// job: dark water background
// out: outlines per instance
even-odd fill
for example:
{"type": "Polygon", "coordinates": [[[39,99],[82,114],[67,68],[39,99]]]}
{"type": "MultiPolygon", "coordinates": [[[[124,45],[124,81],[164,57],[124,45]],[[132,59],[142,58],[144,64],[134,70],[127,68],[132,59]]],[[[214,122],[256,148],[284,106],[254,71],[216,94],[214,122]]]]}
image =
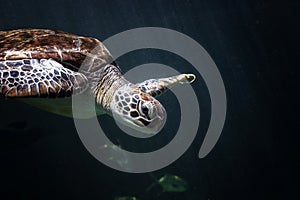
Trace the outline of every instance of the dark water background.
{"type": "MultiPolygon", "coordinates": [[[[198,159],[197,155],[209,123],[210,105],[208,93],[200,76],[193,86],[200,100],[201,118],[200,129],[193,144],[183,156],[168,167],[152,173],[156,178],[168,173],[179,175],[189,183],[189,190],[184,193],[155,195],[156,191],[148,193],[144,191],[153,181],[149,174],[129,174],[110,169],[93,158],[81,143],[72,120],[36,109],[20,102],[1,99],[0,110],[0,144],[0,168],[1,196],[11,199],[112,199],[116,196],[134,195],[143,199],[297,199],[300,187],[299,180],[300,154],[296,147],[299,131],[297,110],[293,105],[298,102],[299,83],[295,69],[297,65],[291,60],[300,56],[299,45],[299,27],[297,15],[300,11],[298,2],[252,0],[238,1],[194,1],[190,0],[174,1],[59,1],[2,1],[0,8],[0,30],[23,28],[45,28],[62,30],[80,35],[96,37],[103,40],[119,32],[138,27],[151,26],[170,28],[181,32],[191,37],[202,45],[212,57],[219,68],[225,84],[228,101],[228,110],[225,127],[217,144],[211,153],[203,159],[198,159]]],[[[119,59],[118,63],[125,72],[133,66],[150,62],[156,62],[169,65],[182,72],[193,72],[192,67],[179,57],[164,52],[152,50],[141,50],[127,55],[119,59]]],[[[164,131],[169,134],[157,137],[153,144],[120,136],[116,139],[126,148],[137,150],[143,147],[149,148],[162,146],[172,139],[172,133],[179,116],[178,103],[171,92],[160,98],[171,115],[164,131]]],[[[100,120],[109,125],[113,123],[110,117],[101,116],[100,120]]],[[[115,127],[109,127],[113,136],[118,131],[115,127]]]]}

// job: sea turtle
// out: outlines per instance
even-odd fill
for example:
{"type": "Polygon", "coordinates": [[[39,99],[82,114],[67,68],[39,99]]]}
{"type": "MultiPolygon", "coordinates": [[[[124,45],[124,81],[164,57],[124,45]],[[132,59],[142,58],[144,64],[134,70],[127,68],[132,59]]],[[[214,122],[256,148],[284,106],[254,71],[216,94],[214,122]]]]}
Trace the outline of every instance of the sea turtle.
{"type": "Polygon", "coordinates": [[[0,31],[0,94],[5,97],[9,98],[20,97],[24,100],[48,111],[67,116],[72,116],[72,107],[70,101],[71,95],[80,94],[84,92],[90,91],[94,98],[98,108],[106,113],[113,114],[120,122],[144,133],[157,133],[164,125],[166,118],[166,112],[163,106],[154,97],[158,96],[168,89],[172,85],[179,83],[190,83],[194,81],[196,75],[190,74],[182,74],[166,78],[147,80],[141,83],[132,84],[122,76],[120,69],[107,49],[98,39],[79,36],[61,31],[38,29],[18,29],[20,30],[0,31]],[[32,98],[34,97],[44,97],[42,98],[32,98]]]}

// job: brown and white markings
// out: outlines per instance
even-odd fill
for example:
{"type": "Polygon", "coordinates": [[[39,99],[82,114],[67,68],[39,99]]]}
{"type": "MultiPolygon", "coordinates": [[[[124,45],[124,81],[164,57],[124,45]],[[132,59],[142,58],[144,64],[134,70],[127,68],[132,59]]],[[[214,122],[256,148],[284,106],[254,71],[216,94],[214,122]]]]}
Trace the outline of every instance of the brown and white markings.
{"type": "Polygon", "coordinates": [[[60,31],[32,29],[19,29],[21,30],[3,31],[0,32],[0,94],[9,97],[33,97],[37,96],[46,97],[61,97],[70,96],[75,91],[79,92],[85,90],[88,86],[86,85],[87,79],[82,73],[78,73],[79,68],[86,56],[96,47],[100,47],[97,56],[99,65],[105,64],[111,57],[109,53],[98,39],[82,37],[60,31]]]}
{"type": "MultiPolygon", "coordinates": [[[[19,29],[21,30],[4,31],[0,31],[0,95],[11,98],[16,97],[24,97],[21,99],[29,99],[29,103],[33,104],[48,111],[72,117],[72,107],[70,98],[55,98],[58,97],[66,97],[87,91],[92,94],[98,107],[105,111],[114,115],[114,117],[122,123],[144,133],[151,134],[155,134],[161,130],[166,120],[166,112],[162,105],[154,97],[161,94],[174,84],[181,83],[192,83],[195,79],[195,75],[191,74],[182,74],[168,78],[144,80],[144,82],[135,84],[131,83],[123,77],[118,66],[113,62],[113,58],[109,52],[99,40],[92,38],[84,37],[60,31],[33,29],[19,29]],[[31,99],[27,97],[44,97],[31,99]]],[[[90,108],[84,100],[79,109],[84,110],[90,108]]],[[[89,116],[84,114],[84,117],[89,116]]]]}
{"type": "Polygon", "coordinates": [[[24,59],[22,60],[0,61],[0,70],[1,84],[0,93],[8,97],[33,97],[37,96],[54,97],[63,97],[72,95],[73,90],[76,91],[80,90],[80,88],[85,87],[87,81],[85,76],[80,73],[75,72],[63,67],[62,65],[55,61],[50,59],[43,59],[39,60],[35,59],[24,59]]]}

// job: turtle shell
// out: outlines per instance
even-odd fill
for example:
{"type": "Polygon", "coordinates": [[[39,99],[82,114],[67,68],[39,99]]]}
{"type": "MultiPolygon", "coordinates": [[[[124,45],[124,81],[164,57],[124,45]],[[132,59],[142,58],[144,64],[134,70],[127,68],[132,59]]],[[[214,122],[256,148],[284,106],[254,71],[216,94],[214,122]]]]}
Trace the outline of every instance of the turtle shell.
{"type": "Polygon", "coordinates": [[[88,75],[95,72],[102,73],[98,69],[112,61],[112,56],[102,43],[98,40],[93,38],[79,36],[61,31],[37,29],[18,29],[20,30],[0,31],[0,94],[9,97],[28,97],[20,99],[25,102],[48,111],[62,115],[72,117],[71,98],[58,99],[56,98],[44,99],[30,97],[68,97],[76,91],[83,92],[87,87],[91,87],[87,83],[88,75]],[[97,59],[92,59],[94,64],[87,63],[89,67],[89,71],[82,72],[80,68],[84,60],[92,60],[85,57],[90,56],[97,59]]]}
{"type": "Polygon", "coordinates": [[[108,61],[112,60],[112,56],[102,43],[98,40],[94,38],[84,37],[61,31],[38,29],[18,29],[20,30],[0,31],[0,61],[10,60],[31,59],[52,59],[63,64],[66,67],[76,72],[87,55],[89,55],[94,50],[93,54],[102,60],[103,64],[108,61]]]}
{"type": "Polygon", "coordinates": [[[88,87],[86,84],[88,76],[92,74],[100,68],[113,60],[111,54],[99,40],[92,38],[79,36],[61,31],[37,29],[18,29],[20,30],[0,31],[0,94],[9,97],[33,97],[37,96],[50,97],[64,97],[76,93],[73,91],[82,91],[88,87]],[[86,63],[89,67],[77,72],[88,55],[89,56],[97,59],[92,59],[93,64],[86,63]]]}

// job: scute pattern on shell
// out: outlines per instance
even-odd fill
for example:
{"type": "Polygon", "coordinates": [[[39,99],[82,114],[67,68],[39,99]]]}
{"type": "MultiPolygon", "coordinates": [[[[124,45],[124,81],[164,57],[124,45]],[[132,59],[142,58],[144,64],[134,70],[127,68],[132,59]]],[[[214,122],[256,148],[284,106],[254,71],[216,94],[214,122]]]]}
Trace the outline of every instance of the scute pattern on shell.
{"type": "Polygon", "coordinates": [[[46,59],[51,58],[61,63],[66,67],[72,70],[77,71],[86,56],[92,53],[96,56],[98,60],[101,60],[104,64],[112,60],[112,56],[101,42],[95,38],[83,37],[61,31],[57,31],[40,29],[18,29],[20,30],[0,31],[0,60],[8,60],[31,59],[46,59]],[[96,48],[95,52],[92,51],[96,48]]]}

